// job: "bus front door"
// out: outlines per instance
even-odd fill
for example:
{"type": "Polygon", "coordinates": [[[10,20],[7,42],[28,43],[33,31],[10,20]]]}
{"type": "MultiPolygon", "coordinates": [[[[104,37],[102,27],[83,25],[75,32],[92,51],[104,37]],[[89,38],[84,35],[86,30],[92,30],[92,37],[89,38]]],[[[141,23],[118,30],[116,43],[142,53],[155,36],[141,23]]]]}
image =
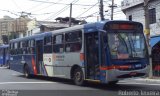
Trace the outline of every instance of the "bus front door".
{"type": "Polygon", "coordinates": [[[43,61],[43,40],[39,40],[37,41],[36,42],[36,64],[37,72],[38,74],[42,74],[41,70],[43,61]]]}
{"type": "Polygon", "coordinates": [[[99,66],[100,68],[99,59],[99,54],[98,45],[99,47],[98,43],[99,45],[98,40],[98,32],[93,32],[91,33],[86,33],[85,36],[85,63],[86,61],[85,68],[85,73],[86,79],[98,80],[100,77],[100,71],[99,66]]]}

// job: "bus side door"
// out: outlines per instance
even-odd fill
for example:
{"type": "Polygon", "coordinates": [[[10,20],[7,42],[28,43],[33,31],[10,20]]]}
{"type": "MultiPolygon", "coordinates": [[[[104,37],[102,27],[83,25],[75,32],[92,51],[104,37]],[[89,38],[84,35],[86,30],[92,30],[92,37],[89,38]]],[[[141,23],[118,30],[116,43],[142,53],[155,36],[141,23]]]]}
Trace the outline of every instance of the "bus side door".
{"type": "Polygon", "coordinates": [[[40,74],[41,74],[40,69],[41,71],[41,67],[43,60],[43,40],[37,40],[36,43],[36,63],[37,73],[40,74]]]}
{"type": "Polygon", "coordinates": [[[86,79],[90,79],[97,80],[100,78],[100,71],[99,66],[100,68],[99,59],[99,47],[98,49],[99,45],[98,32],[89,32],[91,33],[87,33],[83,34],[86,36],[84,36],[85,40],[84,38],[85,42],[84,40],[85,44],[85,71],[86,79]]]}

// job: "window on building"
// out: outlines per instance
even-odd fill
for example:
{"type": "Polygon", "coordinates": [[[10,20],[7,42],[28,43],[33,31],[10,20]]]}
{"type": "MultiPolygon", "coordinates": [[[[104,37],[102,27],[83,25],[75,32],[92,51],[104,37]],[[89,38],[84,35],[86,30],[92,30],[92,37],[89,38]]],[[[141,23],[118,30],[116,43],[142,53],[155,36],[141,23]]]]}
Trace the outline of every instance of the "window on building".
{"type": "Polygon", "coordinates": [[[149,10],[149,23],[151,24],[156,23],[156,9],[154,8],[150,9],[149,10]]]}
{"type": "Polygon", "coordinates": [[[129,15],[129,21],[132,21],[132,15],[129,15]]]}

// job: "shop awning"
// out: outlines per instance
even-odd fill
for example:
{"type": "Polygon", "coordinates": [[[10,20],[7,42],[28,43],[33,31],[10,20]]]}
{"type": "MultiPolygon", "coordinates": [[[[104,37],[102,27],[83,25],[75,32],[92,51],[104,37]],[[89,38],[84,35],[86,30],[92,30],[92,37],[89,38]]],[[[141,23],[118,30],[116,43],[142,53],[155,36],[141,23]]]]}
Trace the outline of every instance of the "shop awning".
{"type": "Polygon", "coordinates": [[[160,36],[153,36],[155,37],[151,37],[150,43],[152,48],[156,43],[158,43],[160,40],[160,36]]]}

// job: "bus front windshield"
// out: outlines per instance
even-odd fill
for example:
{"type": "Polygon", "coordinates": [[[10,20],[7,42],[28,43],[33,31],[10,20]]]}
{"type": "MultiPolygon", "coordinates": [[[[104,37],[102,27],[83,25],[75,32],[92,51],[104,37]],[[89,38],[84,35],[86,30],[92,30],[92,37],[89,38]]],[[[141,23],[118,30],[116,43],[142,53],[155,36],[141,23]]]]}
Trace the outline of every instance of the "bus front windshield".
{"type": "Polygon", "coordinates": [[[140,58],[144,58],[146,55],[147,50],[145,44],[145,39],[143,35],[143,33],[131,32],[109,32],[108,35],[108,41],[111,57],[113,59],[129,59],[140,58]]]}

